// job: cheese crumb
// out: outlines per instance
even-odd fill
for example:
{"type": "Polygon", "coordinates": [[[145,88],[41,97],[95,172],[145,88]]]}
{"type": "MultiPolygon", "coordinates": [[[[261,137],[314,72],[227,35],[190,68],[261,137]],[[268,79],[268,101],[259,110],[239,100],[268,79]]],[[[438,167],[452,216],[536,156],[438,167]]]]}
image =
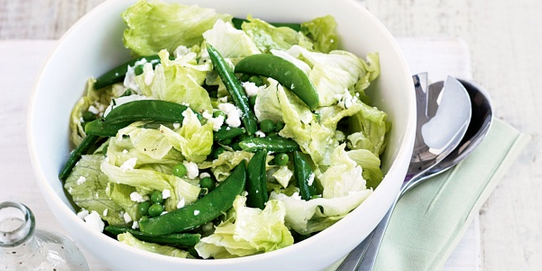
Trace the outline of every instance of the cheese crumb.
{"type": "Polygon", "coordinates": [[[259,88],[255,83],[251,82],[243,82],[242,85],[248,97],[255,96],[257,95],[259,88]]]}
{"type": "Polygon", "coordinates": [[[130,195],[130,199],[135,202],[144,202],[145,200],[145,199],[142,195],[137,192],[132,192],[130,195]]]}
{"type": "Polygon", "coordinates": [[[187,161],[183,162],[187,170],[187,177],[190,179],[195,179],[199,174],[199,170],[197,164],[196,164],[193,162],[185,162],[187,161]]]}
{"type": "Polygon", "coordinates": [[[165,188],[162,192],[162,196],[164,200],[170,197],[171,195],[171,194],[170,190],[166,189],[165,188]]]}
{"type": "Polygon", "coordinates": [[[87,225],[88,225],[92,228],[90,229],[96,230],[100,232],[102,232],[105,226],[105,223],[101,220],[100,216],[96,211],[92,211],[90,214],[86,215],[83,219],[87,225]]]}
{"type": "Polygon", "coordinates": [[[122,172],[130,171],[133,170],[137,162],[137,158],[135,157],[129,159],[122,164],[120,168],[122,172]]]}
{"type": "Polygon", "coordinates": [[[86,182],[87,179],[83,176],[80,176],[77,181],[77,183],[76,181],[77,185],[80,185],[86,182]]]}
{"type": "Polygon", "coordinates": [[[128,213],[124,213],[123,216],[124,221],[127,223],[128,223],[132,222],[132,218],[128,213]]]}

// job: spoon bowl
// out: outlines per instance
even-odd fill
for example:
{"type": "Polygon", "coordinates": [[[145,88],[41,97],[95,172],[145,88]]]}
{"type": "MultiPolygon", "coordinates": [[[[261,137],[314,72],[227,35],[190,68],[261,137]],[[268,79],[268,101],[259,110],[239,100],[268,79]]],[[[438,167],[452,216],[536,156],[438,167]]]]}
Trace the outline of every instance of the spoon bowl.
{"type": "MultiPolygon", "coordinates": [[[[492,112],[489,99],[482,89],[469,82],[455,79],[449,77],[445,83],[439,82],[432,84],[426,92],[425,100],[422,94],[423,88],[418,79],[426,79],[426,75],[413,77],[417,92],[418,114],[419,119],[414,152],[408,174],[396,200],[381,222],[370,235],[347,256],[337,271],[352,270],[372,270],[380,245],[392,212],[396,203],[406,191],[425,180],[450,168],[468,156],[476,146],[480,143],[487,132],[492,118],[492,112]],[[428,149],[423,147],[426,142],[423,137],[426,136],[420,126],[425,124],[429,119],[437,119],[439,108],[435,109],[435,104],[455,98],[441,96],[442,92],[446,94],[444,86],[456,87],[458,82],[462,87],[465,96],[469,99],[469,103],[464,103],[462,108],[457,102],[454,107],[455,112],[448,111],[450,107],[442,108],[447,114],[458,117],[456,113],[462,114],[467,111],[468,118],[464,126],[447,131],[442,132],[441,135],[452,132],[452,136],[446,136],[454,142],[448,144],[440,153],[432,153],[423,155],[415,155],[422,149],[428,149]],[[424,161],[421,157],[433,157],[424,161]]],[[[450,128],[449,123],[445,118],[441,117],[436,126],[450,128]]],[[[456,96],[456,101],[461,99],[456,96]]],[[[450,101],[447,105],[454,104],[450,101]]]]}
{"type": "Polygon", "coordinates": [[[493,114],[491,100],[486,91],[480,86],[472,82],[462,79],[458,79],[465,88],[469,95],[471,102],[472,117],[466,132],[458,147],[457,147],[446,157],[439,163],[425,172],[420,178],[429,178],[445,171],[462,161],[470,155],[483,140],[488,132],[492,122],[493,114]]]}

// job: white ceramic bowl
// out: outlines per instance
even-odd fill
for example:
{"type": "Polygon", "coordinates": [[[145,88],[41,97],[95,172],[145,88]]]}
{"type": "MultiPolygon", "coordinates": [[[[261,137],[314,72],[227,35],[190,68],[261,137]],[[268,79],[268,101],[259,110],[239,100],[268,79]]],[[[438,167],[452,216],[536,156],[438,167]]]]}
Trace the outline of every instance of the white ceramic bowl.
{"type": "Polygon", "coordinates": [[[177,259],[147,252],[127,246],[89,228],[77,217],[69,203],[57,176],[69,153],[68,124],[71,108],[82,95],[87,77],[99,75],[130,57],[122,42],[122,32],[125,26],[119,15],[136,0],[109,0],[100,5],[81,19],[65,34],[41,71],[30,103],[28,125],[28,142],[32,161],[40,188],[51,210],[72,238],[114,270],[321,270],[337,261],[366,237],[384,215],[398,191],[409,162],[414,139],[415,115],[415,99],[411,75],[401,51],[391,35],[375,17],[353,0],[322,0],[302,1],[278,0],[261,1],[245,0],[178,0],[174,2],[214,8],[220,12],[244,18],[248,14],[270,21],[304,21],[329,14],[336,18],[341,41],[341,48],[351,51],[363,57],[370,52],[380,52],[381,75],[376,84],[379,91],[374,93],[375,105],[386,111],[393,124],[389,138],[389,144],[383,158],[383,169],[387,177],[369,198],[350,214],[336,224],[313,237],[289,247],[265,254],[226,260],[209,260],[177,259]]]}

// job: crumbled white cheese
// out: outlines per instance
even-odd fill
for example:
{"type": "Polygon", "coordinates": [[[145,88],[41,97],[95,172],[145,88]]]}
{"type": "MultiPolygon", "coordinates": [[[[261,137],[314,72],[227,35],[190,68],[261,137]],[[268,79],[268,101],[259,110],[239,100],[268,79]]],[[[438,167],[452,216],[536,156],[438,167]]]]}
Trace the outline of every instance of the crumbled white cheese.
{"type": "Polygon", "coordinates": [[[105,223],[101,220],[100,216],[96,211],[92,211],[90,214],[86,215],[83,219],[87,225],[89,225],[91,229],[96,230],[100,232],[102,232],[105,226],[105,223]]]}
{"type": "Polygon", "coordinates": [[[266,135],[264,132],[263,132],[259,130],[255,132],[255,136],[258,137],[262,138],[267,136],[266,135]]]}
{"type": "Polygon", "coordinates": [[[197,164],[193,162],[185,162],[187,161],[183,162],[187,170],[187,176],[189,179],[193,179],[197,177],[199,174],[199,170],[197,164]]]}
{"type": "Polygon", "coordinates": [[[122,172],[130,171],[133,170],[137,162],[137,158],[136,157],[132,157],[123,163],[120,168],[122,172]]]}
{"type": "Polygon", "coordinates": [[[128,223],[132,222],[132,218],[128,213],[124,213],[123,216],[124,221],[127,223],[128,223]]]}
{"type": "Polygon", "coordinates": [[[199,215],[200,211],[198,210],[194,210],[193,214],[196,216],[199,215]]]}
{"type": "Polygon", "coordinates": [[[242,85],[248,97],[254,96],[257,95],[259,88],[255,83],[251,82],[243,82],[242,85]]]}
{"type": "Polygon", "coordinates": [[[240,116],[242,115],[241,110],[234,105],[230,103],[223,103],[218,105],[218,108],[222,111],[227,115],[226,121],[226,124],[232,127],[239,127],[241,124],[240,116]]]}
{"type": "Polygon", "coordinates": [[[214,131],[218,131],[224,123],[225,121],[225,117],[221,115],[220,115],[210,120],[213,124],[213,129],[214,131]]]}
{"type": "Polygon", "coordinates": [[[208,177],[212,177],[211,176],[209,173],[205,172],[204,172],[200,174],[199,177],[201,179],[208,177]]]}
{"type": "Polygon", "coordinates": [[[80,176],[77,181],[77,183],[76,181],[77,185],[80,185],[86,182],[87,180],[84,176],[80,176]]]}
{"type": "Polygon", "coordinates": [[[150,63],[145,63],[145,66],[144,64],[143,69],[144,81],[147,86],[149,86],[152,84],[154,77],[155,73],[154,72],[153,65],[150,63]]]}
{"type": "Polygon", "coordinates": [[[228,97],[226,96],[216,99],[221,103],[227,103],[228,101],[228,97]]]}
{"type": "Polygon", "coordinates": [[[177,47],[174,52],[174,55],[176,58],[184,56],[191,52],[189,48],[183,45],[181,45],[177,47]]]}
{"type": "Polygon", "coordinates": [[[307,183],[310,187],[312,185],[315,179],[315,174],[313,173],[312,172],[309,176],[308,181],[307,179],[307,183]]]}
{"type": "Polygon", "coordinates": [[[173,127],[175,130],[180,128],[181,126],[181,124],[176,122],[174,124],[173,122],[173,127]]]}
{"type": "Polygon", "coordinates": [[[77,213],[77,215],[80,219],[84,219],[85,217],[89,215],[89,211],[85,209],[82,209],[81,211],[77,213]]]}
{"type": "Polygon", "coordinates": [[[170,197],[171,195],[171,191],[167,189],[164,189],[162,192],[162,197],[164,200],[170,197]]]}
{"type": "Polygon", "coordinates": [[[236,106],[230,103],[220,103],[218,106],[218,108],[222,111],[227,114],[232,111],[236,109],[236,106]]]}
{"type": "Polygon", "coordinates": [[[136,193],[135,191],[130,194],[130,199],[135,202],[144,202],[145,200],[145,199],[142,195],[137,192],[136,193]]]}
{"type": "Polygon", "coordinates": [[[214,131],[218,131],[220,129],[224,122],[224,116],[221,116],[221,115],[215,118],[207,111],[204,111],[202,114],[203,118],[207,119],[209,122],[213,123],[213,129],[214,131]]]}
{"type": "Polygon", "coordinates": [[[138,221],[134,221],[132,225],[132,229],[136,230],[139,229],[139,225],[138,221]]]}
{"type": "Polygon", "coordinates": [[[185,198],[181,198],[177,204],[177,206],[176,206],[178,209],[184,207],[186,204],[185,200],[183,199],[185,198]]]}
{"type": "Polygon", "coordinates": [[[88,111],[94,114],[98,114],[99,112],[99,111],[94,105],[90,105],[88,109],[88,111]]]}
{"type": "Polygon", "coordinates": [[[127,148],[126,150],[125,148],[122,152],[123,154],[127,154],[128,152],[127,148]]]}

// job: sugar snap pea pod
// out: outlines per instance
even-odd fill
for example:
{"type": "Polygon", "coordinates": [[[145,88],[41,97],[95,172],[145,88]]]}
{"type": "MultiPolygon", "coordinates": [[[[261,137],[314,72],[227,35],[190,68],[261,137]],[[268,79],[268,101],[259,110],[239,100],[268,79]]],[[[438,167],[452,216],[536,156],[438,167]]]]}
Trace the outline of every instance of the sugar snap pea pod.
{"type": "MultiPolygon", "coordinates": [[[[301,24],[297,23],[286,23],[272,22],[268,24],[270,24],[276,27],[288,27],[294,30],[299,32],[301,29],[301,24]]],[[[246,22],[250,22],[246,19],[244,19],[235,17],[233,18],[232,19],[232,23],[236,29],[242,29],[242,24],[246,22]]]]}
{"type": "Polygon", "coordinates": [[[106,226],[105,231],[115,236],[124,233],[128,232],[132,234],[135,238],[142,241],[178,247],[192,247],[200,241],[201,235],[193,233],[177,233],[159,236],[153,236],[134,229],[128,227],[112,226],[106,226]]]}
{"type": "Polygon", "coordinates": [[[266,137],[260,138],[257,137],[253,138],[248,138],[243,140],[239,142],[239,146],[244,150],[250,152],[256,152],[260,150],[265,149],[270,152],[289,152],[294,151],[299,149],[299,145],[293,140],[285,138],[279,137],[266,137]]]}
{"type": "Polygon", "coordinates": [[[98,141],[99,137],[94,135],[87,135],[83,140],[72,152],[66,163],[59,174],[59,178],[63,181],[67,179],[76,163],[78,162],[82,155],[87,153],[90,148],[98,141]]]}
{"type": "Polygon", "coordinates": [[[239,136],[245,133],[245,129],[241,128],[233,127],[229,127],[223,126],[217,131],[213,134],[214,141],[222,141],[234,138],[235,137],[239,136]]]}
{"type": "Polygon", "coordinates": [[[243,160],[233,171],[227,179],[206,195],[200,199],[186,206],[162,215],[144,220],[139,223],[141,232],[153,236],[157,236],[190,230],[209,222],[220,216],[224,212],[231,208],[236,197],[244,191],[246,180],[246,164],[243,160]]]}
{"type": "Polygon", "coordinates": [[[311,167],[309,159],[306,155],[299,151],[295,151],[293,155],[294,159],[294,175],[298,185],[300,192],[301,198],[305,200],[309,200],[317,194],[317,189],[316,184],[314,181],[315,176],[311,167]]]}
{"type": "Polygon", "coordinates": [[[293,63],[283,58],[269,54],[255,54],[247,57],[238,62],[235,68],[235,73],[245,73],[258,75],[272,78],[278,81],[280,84],[289,89],[297,96],[312,110],[316,109],[319,104],[319,97],[317,91],[306,74],[293,63]]]}
{"type": "Polygon", "coordinates": [[[248,135],[254,134],[258,128],[258,122],[254,113],[250,107],[248,98],[243,88],[241,83],[227,63],[217,50],[209,44],[207,46],[207,50],[214,67],[218,73],[227,90],[232,97],[235,104],[242,112],[241,119],[246,129],[248,135]]]}
{"type": "Polygon", "coordinates": [[[152,56],[149,56],[133,59],[122,64],[116,67],[97,78],[94,85],[94,89],[100,89],[107,86],[123,81],[128,70],[128,66],[133,66],[139,61],[146,59],[150,63],[154,65],[160,62],[160,58],[157,54],[152,56]]]}
{"type": "Polygon", "coordinates": [[[266,203],[268,199],[267,190],[267,183],[266,168],[267,150],[262,149],[253,156],[248,164],[247,168],[248,178],[246,184],[247,197],[246,206],[264,209],[266,203]]]}
{"type": "Polygon", "coordinates": [[[116,107],[108,114],[104,117],[87,123],[85,127],[85,131],[87,134],[111,137],[116,135],[117,131],[136,121],[157,121],[177,123],[182,123],[184,118],[183,113],[188,107],[177,103],[160,100],[136,100],[138,101],[127,102],[116,107]]]}

